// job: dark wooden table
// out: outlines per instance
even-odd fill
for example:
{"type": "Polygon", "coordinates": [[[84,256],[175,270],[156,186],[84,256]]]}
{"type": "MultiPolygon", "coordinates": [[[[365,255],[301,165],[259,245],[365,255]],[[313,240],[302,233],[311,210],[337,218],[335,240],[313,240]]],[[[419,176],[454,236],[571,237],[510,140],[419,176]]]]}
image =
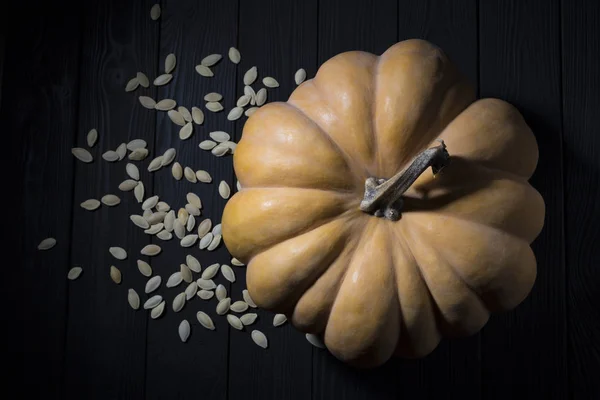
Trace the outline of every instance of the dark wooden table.
{"type": "MultiPolygon", "coordinates": [[[[388,0],[368,1],[328,0],[161,0],[162,18],[153,22],[148,15],[154,1],[93,0],[77,2],[19,1],[4,17],[0,129],[19,159],[8,167],[23,175],[15,187],[20,210],[11,216],[22,230],[14,245],[21,260],[10,264],[22,274],[23,287],[5,280],[6,292],[18,295],[19,346],[11,346],[22,363],[26,384],[19,386],[19,393],[37,398],[74,399],[408,399],[512,399],[519,395],[533,399],[600,399],[600,244],[600,2],[593,0],[388,0]],[[118,191],[117,186],[125,177],[124,162],[110,164],[99,159],[102,152],[134,138],[145,138],[152,153],[140,168],[147,193],[155,193],[173,205],[183,205],[185,193],[194,189],[205,201],[204,215],[219,221],[225,201],[218,196],[216,186],[174,181],[169,167],[150,174],[145,168],[151,158],[174,146],[180,164],[209,170],[216,181],[223,179],[235,185],[231,158],[208,157],[196,144],[210,131],[225,128],[238,140],[245,117],[234,123],[226,121],[226,113],[211,114],[188,142],[179,141],[175,125],[164,114],[143,109],[136,98],[142,94],[158,98],[172,97],[185,106],[203,105],[202,96],[212,90],[222,93],[228,110],[242,90],[241,75],[254,64],[262,74],[278,77],[281,87],[269,91],[270,100],[285,100],[294,88],[293,73],[302,66],[312,78],[320,64],[339,52],[358,49],[379,54],[399,40],[416,37],[428,39],[443,48],[477,87],[479,96],[503,98],[518,107],[537,136],[541,159],[531,183],[543,194],[547,208],[545,228],[533,245],[538,261],[538,277],[532,293],[515,311],[493,316],[481,333],[466,339],[445,341],[429,356],[419,361],[393,360],[380,369],[362,372],[342,365],[324,351],[316,349],[288,325],[273,329],[270,314],[260,310],[257,326],[269,336],[271,346],[266,352],[252,343],[247,332],[232,331],[223,318],[216,319],[217,331],[202,330],[195,318],[196,310],[209,307],[196,298],[179,315],[170,311],[160,320],[151,320],[147,312],[130,310],[126,300],[129,286],[142,293],[145,280],[135,269],[139,248],[156,240],[124,220],[140,210],[132,195],[118,191]],[[124,93],[126,81],[141,69],[152,79],[162,70],[164,57],[172,51],[178,56],[174,80],[168,85],[124,93]],[[222,61],[215,79],[202,79],[193,69],[207,53],[224,53],[233,45],[243,53],[240,66],[222,61]],[[90,165],[75,161],[69,149],[85,145],[85,134],[96,127],[101,137],[92,152],[97,160],[90,165]],[[83,200],[115,192],[124,200],[119,206],[90,213],[78,207],[83,200]],[[182,317],[192,322],[192,335],[186,344],[179,342],[177,326],[182,317]],[[126,246],[131,256],[119,263],[108,254],[108,246],[126,246]],[[46,236],[55,236],[59,244],[49,252],[36,251],[37,243],[46,236]],[[117,286],[109,279],[108,268],[113,263],[123,271],[124,282],[117,286]],[[80,264],[85,271],[77,281],[66,280],[68,268],[80,264]]],[[[153,259],[153,269],[166,278],[188,254],[176,241],[161,244],[169,256],[153,259]]],[[[210,254],[195,252],[204,264],[230,261],[224,246],[210,254]]],[[[239,279],[232,287],[239,293],[244,286],[243,269],[236,267],[239,279]]],[[[169,300],[182,288],[165,290],[169,300]]]]}

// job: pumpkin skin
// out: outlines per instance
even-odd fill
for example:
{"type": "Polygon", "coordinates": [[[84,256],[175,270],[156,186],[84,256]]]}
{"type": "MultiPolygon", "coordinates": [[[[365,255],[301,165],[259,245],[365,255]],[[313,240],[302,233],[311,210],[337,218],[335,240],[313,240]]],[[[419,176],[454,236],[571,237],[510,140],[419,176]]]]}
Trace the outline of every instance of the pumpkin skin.
{"type": "Polygon", "coordinates": [[[322,65],[314,78],[299,85],[287,101],[264,105],[247,121],[234,155],[234,170],[243,188],[228,201],[222,219],[223,240],[231,254],[247,264],[247,287],[258,307],[286,314],[297,330],[321,335],[329,351],[340,360],[361,367],[376,367],[395,355],[410,358],[426,356],[437,346],[441,338],[476,334],[486,323],[490,313],[514,308],[528,295],[536,278],[536,260],[530,246],[543,227],[545,204],[539,193],[528,182],[539,160],[536,139],[516,108],[499,99],[475,100],[474,91],[439,48],[423,40],[408,40],[395,44],[379,57],[369,53],[356,51],[339,54],[322,65]],[[434,176],[430,167],[403,193],[404,205],[398,222],[377,217],[359,210],[368,177],[391,178],[422,151],[443,140],[452,159],[443,172],[434,176]]]}

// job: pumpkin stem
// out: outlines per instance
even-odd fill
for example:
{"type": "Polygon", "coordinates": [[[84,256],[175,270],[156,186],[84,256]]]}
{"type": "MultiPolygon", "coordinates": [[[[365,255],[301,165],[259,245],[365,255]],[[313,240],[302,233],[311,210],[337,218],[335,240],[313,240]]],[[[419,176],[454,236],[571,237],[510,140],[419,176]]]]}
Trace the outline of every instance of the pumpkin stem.
{"type": "Polygon", "coordinates": [[[443,168],[449,164],[450,158],[443,140],[439,140],[441,144],[437,146],[427,149],[418,155],[411,163],[408,167],[399,172],[391,178],[386,180],[381,178],[369,177],[365,182],[365,193],[360,205],[360,210],[378,217],[382,217],[392,221],[396,221],[400,219],[403,203],[402,196],[405,192],[428,167],[431,167],[434,175],[438,174],[443,168]]]}

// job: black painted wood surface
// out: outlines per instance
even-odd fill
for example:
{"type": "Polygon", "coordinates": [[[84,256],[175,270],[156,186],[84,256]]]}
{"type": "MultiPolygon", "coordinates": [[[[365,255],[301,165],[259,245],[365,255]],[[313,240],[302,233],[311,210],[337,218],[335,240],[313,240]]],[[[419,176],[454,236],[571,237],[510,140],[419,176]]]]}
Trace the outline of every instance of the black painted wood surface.
{"type": "MultiPolygon", "coordinates": [[[[18,209],[10,212],[11,246],[17,249],[18,263],[5,261],[2,287],[10,317],[21,329],[4,351],[16,360],[27,383],[18,387],[23,397],[67,399],[332,399],[513,398],[519,395],[548,399],[587,399],[600,397],[597,373],[600,368],[600,256],[597,245],[600,220],[600,55],[600,4],[593,0],[491,0],[362,1],[316,0],[299,1],[251,0],[161,0],[162,16],[157,22],[150,19],[151,1],[90,1],[78,3],[34,1],[14,4],[1,16],[3,41],[0,45],[0,130],[11,145],[10,186],[18,209]],[[471,81],[480,96],[506,99],[520,110],[536,136],[541,156],[532,183],[546,200],[545,228],[533,244],[539,272],[531,295],[513,311],[493,316],[481,333],[465,339],[444,340],[432,354],[422,360],[392,360],[379,369],[364,371],[346,366],[322,350],[314,348],[288,324],[274,329],[271,313],[259,309],[257,323],[241,332],[231,328],[223,318],[214,317],[216,331],[203,330],[195,316],[200,309],[214,316],[217,301],[194,298],[178,313],[172,312],[172,299],[188,285],[165,289],[166,280],[191,253],[206,267],[215,262],[230,264],[230,256],[223,245],[212,252],[181,248],[176,238],[166,242],[143,233],[129,221],[128,215],[142,212],[132,192],[121,192],[116,186],[126,178],[125,163],[138,165],[147,195],[156,194],[176,210],[186,204],[185,194],[193,190],[203,200],[202,218],[219,222],[225,202],[217,192],[218,183],[223,179],[236,191],[231,155],[219,159],[196,147],[212,130],[225,130],[239,141],[246,117],[232,123],[225,117],[243,91],[242,75],[250,66],[258,66],[259,80],[268,75],[278,78],[281,87],[268,90],[268,101],[285,101],[295,87],[292,74],[303,66],[311,78],[326,59],[346,50],[362,50],[380,54],[392,44],[408,38],[424,38],[441,47],[471,81]],[[134,311],[127,305],[127,289],[135,287],[143,302],[145,278],[137,271],[136,259],[145,259],[163,279],[161,293],[168,303],[163,317],[153,321],[144,309],[134,311]],[[163,113],[142,108],[136,97],[173,98],[181,106],[202,108],[207,119],[186,142],[179,139],[177,126],[163,113]],[[180,165],[208,171],[214,179],[211,185],[173,180],[170,165],[150,174],[148,162],[169,148],[175,148],[180,165]],[[101,159],[102,153],[134,138],[146,139],[150,153],[146,160],[109,163],[101,159]],[[178,62],[169,85],[124,92],[125,83],[140,70],[152,80],[164,70],[164,58],[174,52],[178,62]],[[69,149],[84,145],[90,128],[98,128],[99,140],[92,150],[94,162],[87,165],[73,158],[69,149]],[[89,212],[78,206],[82,201],[109,193],[119,195],[122,204],[89,212]],[[211,79],[199,76],[193,68],[209,53],[224,54],[211,79]],[[203,95],[212,91],[223,93],[225,111],[215,114],[205,109],[203,95]],[[249,335],[253,328],[266,332],[270,343],[266,352],[253,344],[249,335]],[[185,317],[193,329],[187,344],[178,340],[177,325],[185,317]],[[149,242],[162,246],[164,254],[152,259],[138,253],[149,242]],[[57,247],[45,252],[35,250],[38,243],[47,236],[57,237],[57,247]],[[108,252],[109,246],[122,246],[129,252],[126,261],[115,260],[108,252]],[[243,59],[236,67],[226,57],[230,45],[239,48],[243,59]],[[122,270],[123,282],[117,286],[108,277],[111,264],[122,270]],[[66,280],[67,270],[77,264],[85,270],[77,281],[66,280]]],[[[244,267],[233,267],[238,279],[232,285],[219,275],[215,282],[224,284],[233,300],[239,300],[245,284],[244,267]]]]}

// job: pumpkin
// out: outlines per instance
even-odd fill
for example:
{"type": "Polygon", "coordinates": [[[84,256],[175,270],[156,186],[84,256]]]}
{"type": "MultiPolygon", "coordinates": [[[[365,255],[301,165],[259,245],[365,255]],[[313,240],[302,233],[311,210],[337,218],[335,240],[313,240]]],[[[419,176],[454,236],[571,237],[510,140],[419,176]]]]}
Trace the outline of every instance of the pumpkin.
{"type": "Polygon", "coordinates": [[[537,166],[538,150],[534,136],[519,112],[505,101],[491,98],[476,100],[473,89],[439,48],[423,40],[403,40],[379,56],[359,51],[344,52],[323,63],[314,78],[298,86],[286,102],[274,102],[261,107],[246,123],[232,160],[241,188],[227,203],[222,220],[223,239],[230,253],[247,264],[247,287],[258,307],[286,314],[297,329],[321,336],[329,351],[337,358],[354,366],[375,367],[395,355],[410,358],[424,357],[437,346],[441,338],[475,334],[486,324],[490,313],[513,309],[528,295],[536,278],[536,260],[530,246],[544,225],[545,203],[528,181],[537,166]]]}

